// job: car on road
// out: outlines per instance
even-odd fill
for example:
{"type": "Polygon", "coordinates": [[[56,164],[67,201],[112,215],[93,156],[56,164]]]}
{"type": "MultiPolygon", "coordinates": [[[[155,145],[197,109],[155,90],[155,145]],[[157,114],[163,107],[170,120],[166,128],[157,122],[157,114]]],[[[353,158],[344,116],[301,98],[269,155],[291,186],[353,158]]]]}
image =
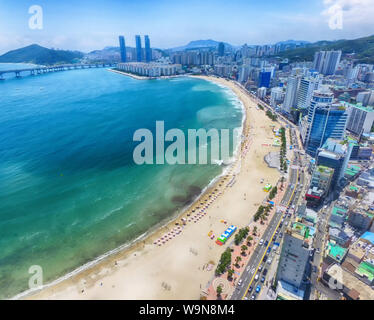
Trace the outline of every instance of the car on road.
{"type": "Polygon", "coordinates": [[[251,297],[251,300],[255,300],[256,298],[257,297],[253,294],[251,297]]]}
{"type": "Polygon", "coordinates": [[[265,247],[268,246],[268,242],[269,244],[268,240],[266,240],[264,245],[265,247]]]}
{"type": "Polygon", "coordinates": [[[280,239],[281,238],[283,237],[283,233],[281,232],[279,235],[280,239]]]}
{"type": "Polygon", "coordinates": [[[267,261],[268,264],[270,265],[272,262],[272,258],[269,258],[267,261]]]}
{"type": "Polygon", "coordinates": [[[263,259],[263,262],[266,262],[268,258],[266,254],[263,259]]]}
{"type": "Polygon", "coordinates": [[[271,247],[269,247],[267,251],[267,253],[268,255],[271,251],[271,247]]]}
{"type": "Polygon", "coordinates": [[[244,300],[248,300],[248,299],[247,295],[245,298],[244,296],[244,300]]]}
{"type": "Polygon", "coordinates": [[[240,279],[238,283],[238,285],[239,287],[242,283],[242,279],[240,279]]]}
{"type": "Polygon", "coordinates": [[[253,286],[250,286],[248,292],[251,293],[253,289],[253,286]]]}
{"type": "Polygon", "coordinates": [[[265,281],[265,277],[264,276],[261,278],[261,282],[264,283],[265,281]]]}
{"type": "Polygon", "coordinates": [[[256,288],[256,293],[259,293],[261,291],[261,287],[259,284],[256,288]]]}
{"type": "Polygon", "coordinates": [[[259,277],[258,273],[257,275],[256,273],[254,280],[257,281],[259,277]]]}
{"type": "Polygon", "coordinates": [[[263,275],[266,276],[268,271],[269,270],[265,268],[263,272],[263,275]]]}
{"type": "Polygon", "coordinates": [[[319,255],[320,252],[320,249],[318,248],[317,247],[316,251],[319,255]]]}
{"type": "Polygon", "coordinates": [[[259,243],[259,245],[262,245],[264,241],[262,238],[259,243]]]}
{"type": "Polygon", "coordinates": [[[260,273],[263,267],[261,264],[258,269],[258,270],[260,273]]]}

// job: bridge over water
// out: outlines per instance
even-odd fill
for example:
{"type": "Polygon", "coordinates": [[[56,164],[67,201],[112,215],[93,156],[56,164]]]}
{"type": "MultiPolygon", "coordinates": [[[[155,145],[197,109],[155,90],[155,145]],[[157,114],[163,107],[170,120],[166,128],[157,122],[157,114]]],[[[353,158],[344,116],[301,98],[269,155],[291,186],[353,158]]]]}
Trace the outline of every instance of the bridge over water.
{"type": "Polygon", "coordinates": [[[44,66],[39,66],[21,69],[4,70],[0,70],[0,80],[5,80],[4,75],[7,74],[14,74],[18,78],[29,75],[36,75],[53,72],[72,70],[78,69],[95,68],[113,67],[116,66],[116,63],[96,63],[94,64],[66,64],[62,65],[44,66]]]}

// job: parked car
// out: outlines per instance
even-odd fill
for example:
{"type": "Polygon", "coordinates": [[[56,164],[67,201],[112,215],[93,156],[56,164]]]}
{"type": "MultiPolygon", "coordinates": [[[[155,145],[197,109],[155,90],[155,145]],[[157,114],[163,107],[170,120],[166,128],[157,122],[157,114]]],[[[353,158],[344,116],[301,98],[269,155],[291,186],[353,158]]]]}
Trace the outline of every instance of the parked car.
{"type": "Polygon", "coordinates": [[[261,287],[259,284],[256,288],[256,293],[259,293],[261,291],[261,287]]]}
{"type": "Polygon", "coordinates": [[[267,261],[268,264],[270,265],[272,262],[272,258],[269,258],[267,261]]]}
{"type": "Polygon", "coordinates": [[[254,280],[257,281],[259,277],[258,273],[257,275],[256,273],[254,280]]]}
{"type": "Polygon", "coordinates": [[[264,241],[262,238],[259,243],[259,245],[262,245],[264,241]]]}
{"type": "Polygon", "coordinates": [[[264,276],[261,278],[261,282],[264,283],[265,281],[265,277],[264,276]]]}
{"type": "Polygon", "coordinates": [[[263,275],[266,276],[268,271],[269,270],[265,268],[263,272],[263,275]]]}

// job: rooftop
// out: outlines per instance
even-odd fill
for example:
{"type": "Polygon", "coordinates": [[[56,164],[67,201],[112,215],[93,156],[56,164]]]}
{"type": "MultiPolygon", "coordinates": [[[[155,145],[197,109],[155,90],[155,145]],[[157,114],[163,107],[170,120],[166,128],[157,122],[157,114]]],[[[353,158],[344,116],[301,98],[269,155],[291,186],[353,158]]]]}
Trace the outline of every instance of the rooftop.
{"type": "Polygon", "coordinates": [[[360,280],[350,273],[343,269],[340,265],[336,264],[332,265],[327,271],[328,274],[334,278],[343,280],[343,282],[344,286],[352,290],[353,289],[358,292],[360,293],[360,300],[373,300],[374,298],[374,290],[369,286],[360,280]]]}
{"type": "Polygon", "coordinates": [[[363,103],[360,103],[354,104],[343,101],[341,101],[342,104],[347,106],[357,108],[364,111],[368,112],[372,112],[374,111],[373,107],[369,106],[366,107],[361,104],[363,103]]]}
{"type": "Polygon", "coordinates": [[[370,280],[368,281],[373,281],[374,279],[374,265],[368,262],[362,262],[356,270],[356,273],[360,275],[361,276],[365,276],[370,280]]]}
{"type": "Polygon", "coordinates": [[[346,214],[348,210],[346,209],[341,208],[336,206],[334,206],[331,213],[335,215],[344,216],[345,212],[346,214]]]}
{"type": "Polygon", "coordinates": [[[346,253],[347,253],[347,249],[340,246],[335,243],[329,242],[327,248],[328,255],[340,263],[344,258],[346,253]]]}

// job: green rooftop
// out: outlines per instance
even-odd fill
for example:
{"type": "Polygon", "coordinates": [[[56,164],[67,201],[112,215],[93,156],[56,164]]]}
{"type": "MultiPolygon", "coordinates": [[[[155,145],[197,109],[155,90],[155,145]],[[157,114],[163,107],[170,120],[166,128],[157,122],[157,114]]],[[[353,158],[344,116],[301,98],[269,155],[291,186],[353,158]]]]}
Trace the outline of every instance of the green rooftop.
{"type": "Polygon", "coordinates": [[[365,213],[369,218],[373,218],[374,216],[373,214],[369,212],[365,212],[365,213]]]}
{"type": "Polygon", "coordinates": [[[356,272],[357,273],[361,276],[365,276],[370,280],[368,281],[373,281],[374,277],[374,265],[373,265],[370,263],[366,262],[362,262],[357,269],[356,272]]]}
{"type": "Polygon", "coordinates": [[[349,190],[350,189],[352,191],[358,191],[358,188],[355,186],[350,186],[349,190]]]}
{"type": "Polygon", "coordinates": [[[306,239],[310,238],[314,233],[315,231],[313,227],[310,227],[303,224],[299,222],[294,222],[292,226],[292,230],[296,231],[299,234],[306,239]]]}
{"type": "Polygon", "coordinates": [[[348,250],[338,245],[331,242],[329,242],[328,245],[327,249],[328,251],[328,255],[330,256],[337,261],[340,262],[342,261],[347,251],[348,250]]]}
{"type": "Polygon", "coordinates": [[[353,104],[343,101],[340,102],[344,105],[347,105],[353,107],[354,107],[367,112],[371,112],[374,111],[373,107],[369,106],[366,107],[361,104],[362,103],[353,104]]]}
{"type": "Polygon", "coordinates": [[[332,214],[341,216],[342,217],[346,212],[347,214],[347,210],[339,207],[334,206],[332,210],[332,214]]]}

